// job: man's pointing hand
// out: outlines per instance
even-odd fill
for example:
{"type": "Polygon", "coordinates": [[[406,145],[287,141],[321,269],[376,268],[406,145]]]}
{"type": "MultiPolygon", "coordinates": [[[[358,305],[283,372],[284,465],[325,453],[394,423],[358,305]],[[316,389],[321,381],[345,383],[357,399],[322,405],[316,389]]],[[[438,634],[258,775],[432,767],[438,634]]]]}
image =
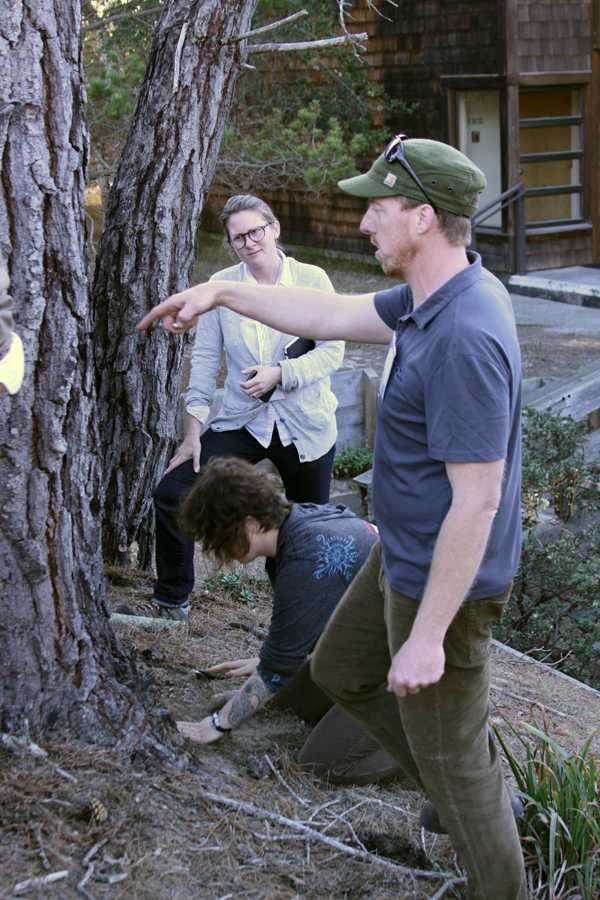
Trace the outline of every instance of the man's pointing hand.
{"type": "Polygon", "coordinates": [[[136,326],[137,330],[145,330],[157,320],[162,318],[162,327],[171,333],[180,334],[194,327],[199,316],[213,308],[215,304],[215,283],[207,283],[195,286],[177,294],[172,295],[149,311],[136,326]]]}

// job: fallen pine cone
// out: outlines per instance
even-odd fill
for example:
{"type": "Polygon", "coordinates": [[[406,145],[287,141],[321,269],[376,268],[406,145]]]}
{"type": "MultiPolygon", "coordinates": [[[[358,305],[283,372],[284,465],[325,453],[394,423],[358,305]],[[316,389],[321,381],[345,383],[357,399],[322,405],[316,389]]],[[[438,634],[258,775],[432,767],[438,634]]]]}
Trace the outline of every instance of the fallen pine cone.
{"type": "Polygon", "coordinates": [[[91,825],[100,825],[107,821],[109,814],[105,805],[97,797],[93,797],[88,800],[87,799],[81,803],[75,817],[91,825]]]}

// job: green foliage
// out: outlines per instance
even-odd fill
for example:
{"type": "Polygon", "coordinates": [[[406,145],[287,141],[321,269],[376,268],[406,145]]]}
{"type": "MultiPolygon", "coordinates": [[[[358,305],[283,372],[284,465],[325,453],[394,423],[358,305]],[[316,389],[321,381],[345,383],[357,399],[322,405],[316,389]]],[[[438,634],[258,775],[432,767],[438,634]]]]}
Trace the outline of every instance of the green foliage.
{"type": "Polygon", "coordinates": [[[570,417],[561,417],[527,408],[525,412],[523,454],[523,495],[528,515],[535,514],[540,499],[545,495],[563,522],[572,517],[583,484],[587,475],[583,455],[583,444],[587,428],[585,423],[577,422],[570,417]]]}
{"type": "MultiPolygon", "coordinates": [[[[364,158],[371,160],[389,136],[389,129],[375,128],[373,120],[413,111],[415,105],[390,98],[381,85],[370,80],[368,65],[357,49],[346,47],[287,53],[274,53],[251,57],[257,72],[246,73],[240,85],[238,98],[222,149],[216,181],[228,190],[260,192],[282,187],[320,194],[333,187],[338,180],[357,171],[364,158]]],[[[315,0],[287,2],[260,0],[253,22],[254,27],[275,21],[301,9],[308,9],[308,15],[256,41],[297,42],[336,36],[341,33],[338,3],[315,0]]]]}
{"type": "Polygon", "coordinates": [[[127,134],[143,78],[154,29],[159,17],[156,0],[86,0],[83,4],[84,45],[88,99],[87,113],[91,134],[91,155],[90,180],[112,176],[127,134]]]}
{"type": "Polygon", "coordinates": [[[330,184],[352,173],[355,167],[355,158],[368,150],[369,140],[365,134],[357,133],[347,140],[339,120],[333,116],[323,123],[320,101],[314,99],[308,106],[297,111],[294,117],[286,122],[282,110],[275,108],[264,125],[257,131],[238,134],[231,127],[226,130],[222,146],[222,155],[219,163],[218,180],[232,190],[257,190],[262,187],[271,190],[281,186],[298,185],[318,195],[330,184]]]}
{"type": "Polygon", "coordinates": [[[570,897],[591,900],[600,896],[600,806],[598,799],[600,784],[600,768],[598,759],[591,751],[592,736],[586,741],[578,754],[571,754],[539,728],[527,726],[534,740],[527,740],[513,730],[525,750],[526,760],[521,763],[511,751],[496,728],[496,732],[516,781],[519,792],[526,804],[521,828],[523,847],[532,885],[540,885],[534,897],[550,900],[570,897]]]}
{"type": "Polygon", "coordinates": [[[598,508],[598,494],[593,485],[592,468],[584,463],[583,449],[586,427],[574,420],[527,410],[523,449],[524,540],[520,567],[505,615],[494,631],[498,639],[523,652],[537,653],[574,677],[600,687],[600,667],[598,659],[600,640],[600,528],[593,523],[587,525],[589,513],[598,508]],[[540,527],[540,517],[543,510],[547,511],[547,521],[540,527]]]}
{"type": "MultiPolygon", "coordinates": [[[[250,57],[256,71],[245,71],[239,83],[237,100],[223,141],[216,180],[228,190],[261,192],[279,187],[300,188],[318,194],[333,186],[336,181],[353,173],[364,156],[370,160],[389,135],[388,129],[379,131],[372,122],[414,110],[414,105],[389,98],[381,85],[369,80],[368,66],[352,46],[311,51],[259,54],[250,57]]],[[[160,14],[156,0],[84,0],[84,52],[88,82],[88,116],[92,137],[91,180],[112,177],[125,139],[143,78],[154,29],[160,14]]],[[[252,24],[253,28],[282,19],[301,9],[308,9],[308,15],[274,32],[252,38],[253,43],[308,41],[341,34],[338,3],[318,0],[259,0],[252,24]]]]}
{"type": "Polygon", "coordinates": [[[234,599],[244,603],[251,604],[256,601],[255,594],[249,585],[244,583],[243,573],[239,571],[220,571],[215,576],[203,579],[203,587],[205,590],[212,591],[218,586],[224,588],[229,595],[234,599]]]}
{"type": "Polygon", "coordinates": [[[371,468],[373,464],[373,453],[366,448],[349,448],[336,453],[333,465],[333,477],[340,479],[349,479],[361,474],[371,468]]]}
{"type": "Polygon", "coordinates": [[[596,661],[598,654],[594,647],[600,639],[600,534],[598,529],[590,528],[579,534],[562,529],[553,537],[540,538],[531,530],[526,533],[523,546],[520,569],[514,583],[513,593],[504,616],[494,632],[496,638],[523,652],[534,652],[556,663],[562,671],[600,688],[600,669],[596,661]]]}

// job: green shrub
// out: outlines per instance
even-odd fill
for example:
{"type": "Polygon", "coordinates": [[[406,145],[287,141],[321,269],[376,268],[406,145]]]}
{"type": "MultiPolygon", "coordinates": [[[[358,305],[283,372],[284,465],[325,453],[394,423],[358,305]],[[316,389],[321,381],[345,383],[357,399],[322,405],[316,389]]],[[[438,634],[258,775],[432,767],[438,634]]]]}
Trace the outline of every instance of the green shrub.
{"type": "Polygon", "coordinates": [[[573,899],[594,900],[600,896],[600,806],[598,800],[600,785],[600,768],[598,759],[590,750],[593,735],[586,741],[577,755],[566,750],[539,728],[527,726],[534,740],[527,740],[514,731],[525,750],[526,759],[522,763],[511,752],[499,732],[495,729],[516,781],[519,793],[526,805],[520,828],[532,895],[545,900],[573,899]]]}
{"type": "Polygon", "coordinates": [[[578,534],[563,528],[556,538],[541,540],[532,529],[525,534],[520,567],[514,583],[513,592],[504,616],[494,630],[495,637],[522,652],[538,653],[556,664],[564,672],[600,688],[600,668],[595,659],[594,646],[600,639],[600,534],[597,528],[590,528],[578,534]]]}
{"type": "Polygon", "coordinates": [[[494,631],[495,637],[521,651],[540,654],[574,677],[600,687],[600,666],[594,658],[600,636],[600,529],[594,524],[573,529],[573,520],[583,522],[589,511],[598,509],[598,493],[590,486],[594,479],[592,467],[586,465],[583,452],[586,426],[571,419],[526,409],[523,448],[523,473],[524,541],[520,567],[505,615],[494,631]],[[541,512],[553,508],[555,515],[551,532],[543,535],[538,527],[541,512]]]}
{"type": "Polygon", "coordinates": [[[585,423],[577,422],[570,417],[562,417],[528,408],[524,412],[523,459],[522,477],[524,506],[527,514],[544,505],[542,498],[554,507],[557,517],[566,522],[572,517],[578,502],[582,497],[582,488],[588,473],[584,461],[584,439],[588,429],[585,423]]]}
{"type": "Polygon", "coordinates": [[[333,465],[333,477],[340,479],[349,479],[361,474],[371,468],[373,464],[373,453],[366,448],[348,448],[336,454],[333,465]]]}

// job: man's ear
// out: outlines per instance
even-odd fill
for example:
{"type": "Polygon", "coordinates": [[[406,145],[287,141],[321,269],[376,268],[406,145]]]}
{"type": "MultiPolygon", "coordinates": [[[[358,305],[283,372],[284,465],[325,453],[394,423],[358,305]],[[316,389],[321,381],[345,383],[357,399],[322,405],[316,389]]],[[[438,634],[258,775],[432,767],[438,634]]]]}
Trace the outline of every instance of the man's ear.
{"type": "Polygon", "coordinates": [[[279,221],[275,219],[272,226],[273,228],[274,234],[276,239],[279,239],[281,231],[281,227],[279,221]]]}
{"type": "Polygon", "coordinates": [[[424,234],[431,230],[436,225],[436,215],[434,210],[428,203],[418,207],[418,215],[416,224],[417,232],[420,234],[424,234]]]}
{"type": "Polygon", "coordinates": [[[246,532],[248,536],[258,534],[262,529],[259,522],[255,518],[251,516],[247,516],[244,521],[246,532]]]}

